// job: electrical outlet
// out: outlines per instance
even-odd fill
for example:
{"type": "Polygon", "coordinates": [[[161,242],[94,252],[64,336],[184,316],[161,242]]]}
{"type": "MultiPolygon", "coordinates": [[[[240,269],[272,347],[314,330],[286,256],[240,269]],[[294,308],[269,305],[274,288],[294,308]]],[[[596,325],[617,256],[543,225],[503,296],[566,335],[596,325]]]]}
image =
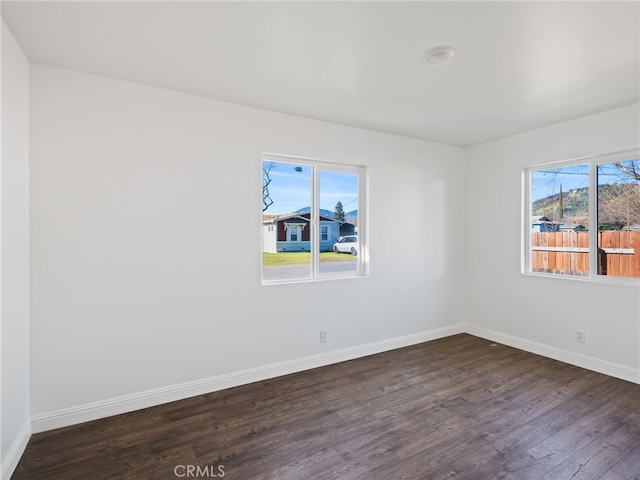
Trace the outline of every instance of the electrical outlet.
{"type": "Polygon", "coordinates": [[[586,342],[586,333],[583,331],[578,330],[577,332],[576,330],[576,342],[578,343],[585,344],[586,342]]]}
{"type": "Polygon", "coordinates": [[[327,331],[325,330],[320,330],[319,340],[322,344],[323,343],[327,342],[327,331]]]}

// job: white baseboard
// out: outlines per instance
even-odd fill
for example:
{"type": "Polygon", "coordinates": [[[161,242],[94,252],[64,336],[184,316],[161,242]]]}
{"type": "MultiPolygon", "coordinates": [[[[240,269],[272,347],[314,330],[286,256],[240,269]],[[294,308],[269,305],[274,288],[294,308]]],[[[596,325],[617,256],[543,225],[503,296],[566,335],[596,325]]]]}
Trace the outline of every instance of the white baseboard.
{"type": "Polygon", "coordinates": [[[37,433],[110,416],[129,412],[195,396],[254,382],[337,363],[437,339],[465,332],[462,324],[455,325],[363,345],[278,363],[195,381],[137,393],[33,416],[31,425],[33,433],[37,433]]]}
{"type": "Polygon", "coordinates": [[[29,422],[25,422],[21,430],[12,443],[1,463],[0,472],[0,480],[4,479],[8,480],[13,474],[26,448],[32,434],[31,425],[29,422]]]}
{"type": "Polygon", "coordinates": [[[209,378],[113,398],[101,401],[33,416],[31,429],[36,433],[129,412],[241,385],[337,363],[462,333],[466,333],[499,343],[625,380],[640,384],[640,371],[632,368],[490,330],[466,324],[458,324],[451,326],[344,349],[217,376],[209,378]]]}
{"type": "Polygon", "coordinates": [[[466,333],[532,353],[547,357],[590,370],[635,383],[640,384],[640,370],[588,356],[509,335],[483,328],[465,324],[463,329],[466,333]]]}

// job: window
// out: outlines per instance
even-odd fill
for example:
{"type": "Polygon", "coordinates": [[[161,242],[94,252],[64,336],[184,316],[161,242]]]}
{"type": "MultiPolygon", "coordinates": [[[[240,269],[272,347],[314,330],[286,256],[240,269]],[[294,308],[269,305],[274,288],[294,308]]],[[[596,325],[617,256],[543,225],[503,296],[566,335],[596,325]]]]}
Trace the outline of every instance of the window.
{"type": "Polygon", "coordinates": [[[329,239],[329,226],[325,225],[321,225],[321,242],[327,242],[329,239]]]}
{"type": "MultiPolygon", "coordinates": [[[[301,224],[289,223],[285,222],[285,229],[287,233],[287,242],[293,243],[302,241],[302,230],[305,225],[301,224]]],[[[303,247],[301,246],[292,245],[288,250],[303,249],[303,247]]]]}
{"type": "Polygon", "coordinates": [[[531,236],[531,271],[536,272],[580,276],[588,276],[589,269],[589,164],[578,164],[531,171],[531,218],[530,222],[531,236]]]}
{"type": "Polygon", "coordinates": [[[640,278],[640,161],[636,159],[602,164],[597,165],[597,217],[598,231],[597,238],[598,256],[597,273],[601,275],[634,278],[640,278]]]}
{"type": "Polygon", "coordinates": [[[364,275],[367,262],[364,221],[365,171],[363,167],[333,164],[325,162],[274,155],[262,155],[262,218],[263,226],[262,251],[262,279],[264,284],[279,283],[360,276],[364,275]],[[350,238],[348,250],[341,248],[346,238],[350,238]]]}
{"type": "Polygon", "coordinates": [[[526,241],[525,258],[525,271],[530,272],[573,277],[629,279],[640,279],[640,164],[637,151],[560,163],[527,169],[527,209],[524,228],[526,241]]]}

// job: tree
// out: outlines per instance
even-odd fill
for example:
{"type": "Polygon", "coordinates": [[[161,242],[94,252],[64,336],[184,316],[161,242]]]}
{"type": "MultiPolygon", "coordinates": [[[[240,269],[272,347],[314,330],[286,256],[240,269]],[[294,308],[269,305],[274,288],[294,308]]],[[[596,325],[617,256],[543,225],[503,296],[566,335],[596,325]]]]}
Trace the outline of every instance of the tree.
{"type": "Polygon", "coordinates": [[[339,221],[345,221],[345,213],[341,201],[338,201],[335,207],[334,218],[339,221]]]}
{"type": "MultiPolygon", "coordinates": [[[[598,164],[597,188],[598,212],[597,220],[600,228],[622,229],[631,225],[640,223],[640,159],[621,162],[598,164]]],[[[532,212],[537,215],[544,215],[555,221],[580,224],[588,227],[588,187],[574,188],[567,193],[563,193],[563,186],[560,182],[563,176],[572,175],[581,175],[588,179],[588,171],[573,170],[577,167],[570,166],[547,170],[542,172],[548,179],[547,184],[552,192],[559,186],[559,194],[554,194],[534,202],[532,212]]]]}
{"type": "Polygon", "coordinates": [[[263,213],[274,203],[270,196],[269,189],[269,185],[272,180],[270,173],[275,164],[272,162],[267,163],[263,162],[263,188],[262,186],[263,194],[263,213]]]}
{"type": "Polygon", "coordinates": [[[627,165],[620,163],[614,163],[615,167],[628,175],[636,180],[640,180],[640,169],[638,164],[638,160],[634,160],[627,163],[626,161],[627,165]]]}
{"type": "Polygon", "coordinates": [[[627,226],[640,223],[640,185],[629,183],[624,184],[613,184],[601,186],[598,191],[598,211],[599,223],[608,225],[613,228],[620,229],[627,226]]]}
{"type": "Polygon", "coordinates": [[[598,186],[598,215],[600,224],[605,224],[612,228],[620,229],[630,225],[640,223],[640,163],[637,159],[613,164],[619,171],[618,175],[613,175],[614,182],[598,186]]]}
{"type": "Polygon", "coordinates": [[[560,184],[559,201],[559,214],[560,222],[564,222],[564,214],[563,197],[562,184],[560,184]]]}

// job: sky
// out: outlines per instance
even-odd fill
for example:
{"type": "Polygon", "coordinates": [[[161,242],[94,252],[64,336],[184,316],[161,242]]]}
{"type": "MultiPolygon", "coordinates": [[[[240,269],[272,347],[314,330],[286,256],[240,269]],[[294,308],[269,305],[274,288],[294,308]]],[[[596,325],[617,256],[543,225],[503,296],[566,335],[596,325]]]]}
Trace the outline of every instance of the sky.
{"type": "MultiPolygon", "coordinates": [[[[589,164],[575,165],[536,171],[532,172],[532,202],[551,195],[558,194],[561,185],[564,193],[574,189],[588,187],[589,185],[589,164]]],[[[623,172],[612,164],[604,164],[598,166],[598,185],[620,183],[640,183],[629,175],[623,172]]],[[[632,167],[633,162],[637,172],[639,164],[639,160],[634,160],[620,163],[627,167],[632,167]]]]}
{"type": "MultiPolygon", "coordinates": [[[[263,213],[269,215],[273,215],[293,212],[311,205],[311,166],[265,161],[262,165],[274,164],[269,174],[272,180],[268,187],[270,196],[274,203],[263,213]]],[[[324,170],[320,170],[320,203],[319,208],[329,210],[333,212],[338,201],[342,202],[345,213],[358,208],[358,174],[324,170]]]]}
{"type": "Polygon", "coordinates": [[[589,164],[581,164],[575,165],[536,171],[532,172],[531,180],[532,184],[531,196],[533,201],[552,195],[558,194],[562,184],[563,194],[574,189],[581,188],[589,186],[589,164]]]}
{"type": "MultiPolygon", "coordinates": [[[[311,205],[311,166],[298,164],[264,161],[262,166],[273,164],[270,174],[269,194],[274,203],[263,213],[270,215],[290,213],[311,205]]],[[[589,164],[580,164],[536,171],[532,172],[532,201],[558,194],[561,184],[564,193],[589,186],[589,164]]],[[[320,170],[320,208],[333,211],[338,201],[342,202],[345,213],[358,208],[358,178],[357,174],[325,170],[320,170]]],[[[598,184],[625,183],[640,183],[611,164],[603,164],[598,167],[598,184]]],[[[636,160],[621,163],[629,168],[633,163],[638,171],[640,161],[636,160]]]]}

